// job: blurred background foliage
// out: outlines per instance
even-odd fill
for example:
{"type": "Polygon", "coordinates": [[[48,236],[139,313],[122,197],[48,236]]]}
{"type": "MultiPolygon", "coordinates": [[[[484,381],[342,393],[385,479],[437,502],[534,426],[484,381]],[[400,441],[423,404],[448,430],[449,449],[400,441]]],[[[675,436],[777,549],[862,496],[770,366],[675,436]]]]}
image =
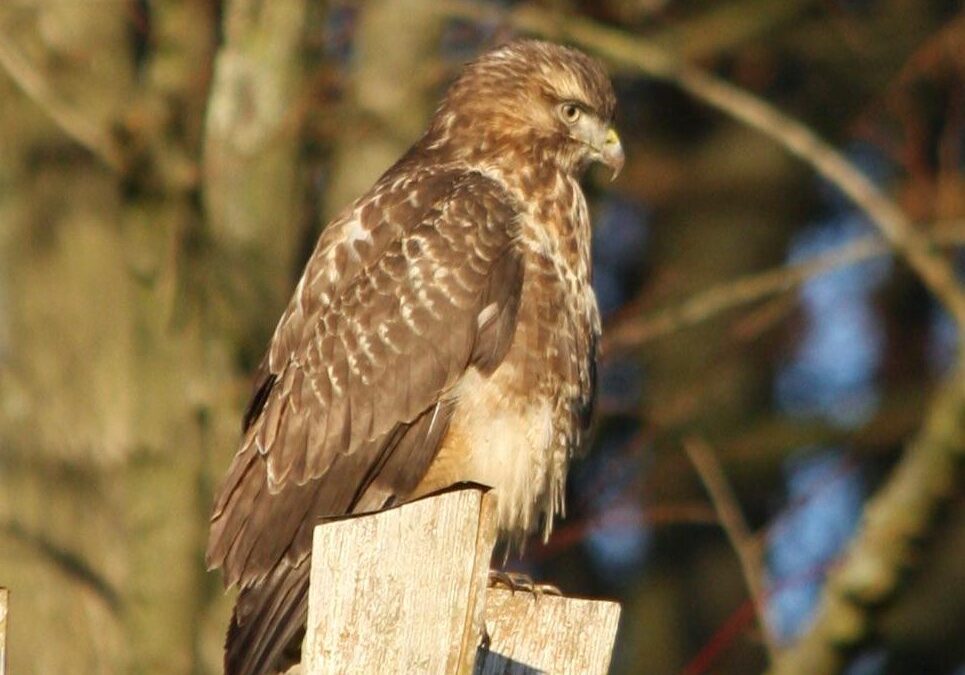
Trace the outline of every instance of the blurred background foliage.
{"type": "Polygon", "coordinates": [[[928,264],[965,267],[957,249],[965,240],[965,26],[960,2],[934,0],[546,0],[542,2],[451,2],[428,0],[4,0],[0,5],[0,584],[12,588],[10,651],[12,673],[216,673],[230,601],[202,561],[212,491],[234,451],[251,373],[324,222],[364,189],[418,136],[446,84],[464,60],[521,32],[575,42],[607,59],[614,73],[629,164],[615,184],[593,172],[586,183],[594,220],[595,280],[607,333],[595,447],[571,474],[568,515],[546,546],[534,541],[516,566],[573,594],[618,598],[625,606],[613,673],[753,673],[767,669],[770,654],[786,654],[784,673],[965,673],[965,507],[961,487],[965,398],[960,391],[956,323],[913,267],[880,243],[865,212],[776,141],[681,89],[676,72],[650,73],[627,54],[688,64],[801,121],[893,200],[927,246],[928,264]],[[826,581],[846,554],[845,573],[826,581]],[[867,540],[845,553],[862,527],[867,540]]]}

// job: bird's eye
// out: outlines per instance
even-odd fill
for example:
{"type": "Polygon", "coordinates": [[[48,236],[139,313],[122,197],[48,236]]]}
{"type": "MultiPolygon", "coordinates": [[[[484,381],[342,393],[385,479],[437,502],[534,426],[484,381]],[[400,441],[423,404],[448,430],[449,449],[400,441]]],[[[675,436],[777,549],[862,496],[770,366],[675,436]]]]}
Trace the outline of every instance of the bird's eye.
{"type": "Polygon", "coordinates": [[[560,116],[567,124],[574,124],[580,117],[582,112],[579,106],[571,102],[560,104],[559,111],[560,116]]]}

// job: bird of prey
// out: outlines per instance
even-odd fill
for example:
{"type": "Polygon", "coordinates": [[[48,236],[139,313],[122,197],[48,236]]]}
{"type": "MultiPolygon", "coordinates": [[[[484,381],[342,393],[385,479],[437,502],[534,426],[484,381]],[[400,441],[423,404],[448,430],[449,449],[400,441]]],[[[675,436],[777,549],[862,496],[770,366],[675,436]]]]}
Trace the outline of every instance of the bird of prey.
{"type": "Polygon", "coordinates": [[[581,444],[593,402],[599,315],[591,284],[589,215],[579,180],[592,161],[602,162],[618,173],[625,156],[612,124],[616,97],[602,64],[576,49],[523,39],[490,51],[468,64],[447,91],[423,136],[363,195],[325,228],[269,344],[243,424],[243,438],[215,502],[206,559],[209,568],[222,568],[226,585],[241,587],[226,642],[225,670],[228,675],[259,675],[280,669],[283,654],[304,632],[313,526],[325,517],[379,510],[467,480],[492,486],[497,496],[498,528],[512,541],[541,526],[547,535],[561,507],[568,461],[581,444]]]}

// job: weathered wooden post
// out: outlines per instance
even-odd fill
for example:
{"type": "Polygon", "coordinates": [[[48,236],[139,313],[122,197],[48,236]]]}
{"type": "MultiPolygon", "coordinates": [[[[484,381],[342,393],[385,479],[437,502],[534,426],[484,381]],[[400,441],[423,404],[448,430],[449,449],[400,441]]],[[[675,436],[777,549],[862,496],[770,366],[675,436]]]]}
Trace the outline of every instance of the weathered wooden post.
{"type": "Polygon", "coordinates": [[[620,614],[619,603],[544,595],[539,597],[527,592],[513,592],[501,589],[489,589],[486,596],[485,623],[491,641],[487,650],[480,650],[475,667],[475,675],[534,675],[540,673],[583,675],[605,675],[608,671],[620,614]]]}
{"type": "Polygon", "coordinates": [[[496,536],[494,495],[482,487],[466,487],[445,492],[386,511],[330,521],[315,529],[309,600],[308,626],[303,651],[302,675],[325,675],[348,672],[419,673],[434,675],[569,673],[576,675],[604,675],[608,669],[620,608],[616,603],[547,596],[488,588],[488,570],[496,536]],[[488,650],[479,648],[484,624],[489,638],[488,650]]]}
{"type": "Polygon", "coordinates": [[[490,554],[495,533],[495,512],[492,495],[477,488],[444,493],[383,512],[325,523],[315,529],[309,600],[308,630],[303,653],[306,674],[399,672],[469,673],[475,656],[476,640],[482,629],[482,614],[490,554]]]}

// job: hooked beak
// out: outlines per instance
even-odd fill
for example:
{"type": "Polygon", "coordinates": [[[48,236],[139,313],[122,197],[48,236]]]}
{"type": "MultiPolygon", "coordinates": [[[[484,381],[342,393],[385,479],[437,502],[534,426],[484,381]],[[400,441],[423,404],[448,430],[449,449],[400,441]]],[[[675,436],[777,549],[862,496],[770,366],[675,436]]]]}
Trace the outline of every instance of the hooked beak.
{"type": "Polygon", "coordinates": [[[615,180],[624,166],[625,160],[625,154],[618,134],[614,128],[610,126],[607,130],[603,145],[599,152],[601,162],[611,169],[612,173],[611,177],[611,181],[615,180]]]}

